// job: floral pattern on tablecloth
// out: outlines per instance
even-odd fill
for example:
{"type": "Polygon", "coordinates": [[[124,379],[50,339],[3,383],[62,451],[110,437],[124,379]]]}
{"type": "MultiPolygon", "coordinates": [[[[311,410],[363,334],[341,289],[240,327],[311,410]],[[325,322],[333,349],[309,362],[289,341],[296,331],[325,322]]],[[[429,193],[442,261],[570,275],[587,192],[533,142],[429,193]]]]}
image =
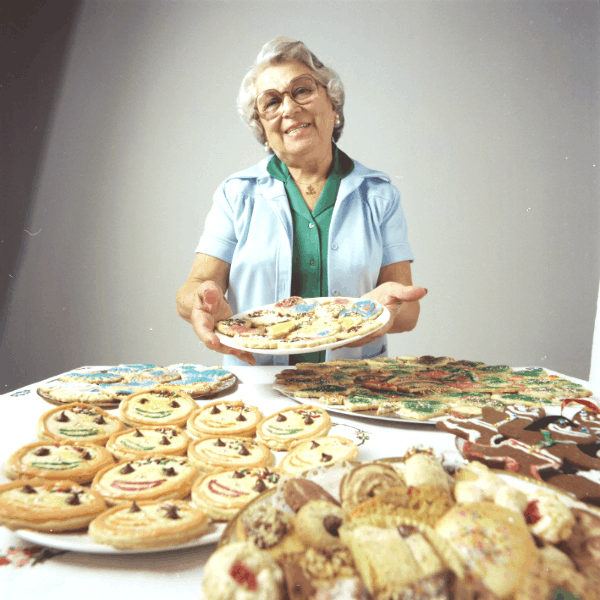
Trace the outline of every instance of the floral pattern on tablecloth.
{"type": "Polygon", "coordinates": [[[16,547],[12,546],[7,549],[4,554],[0,554],[0,567],[11,565],[15,567],[30,566],[34,566],[49,559],[67,552],[66,550],[58,550],[36,545],[24,547],[16,547]]]}

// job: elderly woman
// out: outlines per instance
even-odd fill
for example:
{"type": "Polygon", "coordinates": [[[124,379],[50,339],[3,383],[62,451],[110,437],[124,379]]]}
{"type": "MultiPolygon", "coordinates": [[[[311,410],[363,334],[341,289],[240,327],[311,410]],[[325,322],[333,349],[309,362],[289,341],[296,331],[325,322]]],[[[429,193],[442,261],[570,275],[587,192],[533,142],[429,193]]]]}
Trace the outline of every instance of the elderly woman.
{"type": "Polygon", "coordinates": [[[238,100],[240,114],[270,155],[257,165],[228,177],[216,192],[189,277],[176,295],[179,315],[191,323],[198,337],[212,350],[226,354],[224,365],[259,364],[285,365],[300,362],[387,355],[386,334],[413,330],[419,315],[419,300],[427,293],[424,288],[412,286],[411,271],[412,254],[407,238],[407,228],[398,192],[386,174],[371,170],[351,159],[336,146],[344,126],[344,90],[338,75],[322,64],[302,42],[280,37],[264,45],[254,66],[244,78],[238,100]],[[273,303],[290,296],[313,297],[362,297],[376,300],[388,307],[392,316],[388,324],[370,335],[333,351],[290,356],[251,354],[222,345],[214,332],[215,322],[243,311],[273,303]]]}

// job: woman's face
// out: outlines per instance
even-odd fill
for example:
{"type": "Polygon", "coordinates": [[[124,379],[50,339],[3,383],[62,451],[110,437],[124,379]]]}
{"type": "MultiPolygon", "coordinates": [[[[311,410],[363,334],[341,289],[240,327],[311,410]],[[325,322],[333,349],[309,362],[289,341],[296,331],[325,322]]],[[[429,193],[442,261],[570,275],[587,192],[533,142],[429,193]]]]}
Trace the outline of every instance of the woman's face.
{"type": "MultiPolygon", "coordinates": [[[[303,159],[317,158],[321,155],[328,155],[331,151],[331,142],[336,114],[326,90],[323,86],[319,86],[319,95],[307,104],[300,105],[293,101],[288,94],[284,94],[281,112],[271,120],[260,119],[269,145],[276,155],[287,165],[301,165],[303,159]]],[[[274,89],[280,92],[287,91],[289,83],[298,76],[305,74],[313,74],[310,68],[302,63],[294,61],[268,67],[256,78],[256,96],[267,90],[274,89]]]]}

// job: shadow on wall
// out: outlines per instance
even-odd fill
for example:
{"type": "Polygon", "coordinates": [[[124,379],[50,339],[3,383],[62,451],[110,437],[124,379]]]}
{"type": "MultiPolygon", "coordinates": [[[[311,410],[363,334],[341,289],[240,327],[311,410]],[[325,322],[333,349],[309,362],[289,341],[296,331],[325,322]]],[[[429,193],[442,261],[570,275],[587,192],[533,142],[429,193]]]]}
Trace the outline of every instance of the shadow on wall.
{"type": "Polygon", "coordinates": [[[71,41],[84,0],[63,0],[56,2],[49,0],[8,0],[0,9],[0,22],[2,29],[2,50],[0,54],[0,66],[3,76],[0,112],[0,193],[2,212],[0,223],[0,301],[1,311],[0,334],[4,331],[12,279],[17,271],[24,237],[37,233],[26,231],[28,214],[35,189],[37,172],[43,156],[44,146],[71,41]]]}

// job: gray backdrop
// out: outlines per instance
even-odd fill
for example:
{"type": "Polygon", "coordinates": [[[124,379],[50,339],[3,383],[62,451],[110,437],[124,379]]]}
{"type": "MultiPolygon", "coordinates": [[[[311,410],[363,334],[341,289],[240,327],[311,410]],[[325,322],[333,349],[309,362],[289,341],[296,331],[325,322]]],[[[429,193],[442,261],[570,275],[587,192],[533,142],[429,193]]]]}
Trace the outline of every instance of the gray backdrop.
{"type": "Polygon", "coordinates": [[[175,315],[175,293],[187,276],[215,187],[229,174],[258,162],[265,153],[236,115],[235,100],[240,82],[264,42],[282,34],[303,40],[321,60],[339,72],[346,87],[346,127],[339,147],[365,165],[388,172],[401,192],[414,254],[413,281],[429,289],[416,330],[393,337],[390,354],[435,354],[515,366],[540,365],[580,378],[588,379],[600,266],[598,180],[599,157],[598,80],[599,2],[489,1],[233,1],[87,0],[80,3],[52,105],[26,220],[19,227],[20,257],[2,276],[9,283],[0,356],[3,392],[77,366],[131,362],[220,364],[220,356],[201,347],[190,326],[175,315]]]}

